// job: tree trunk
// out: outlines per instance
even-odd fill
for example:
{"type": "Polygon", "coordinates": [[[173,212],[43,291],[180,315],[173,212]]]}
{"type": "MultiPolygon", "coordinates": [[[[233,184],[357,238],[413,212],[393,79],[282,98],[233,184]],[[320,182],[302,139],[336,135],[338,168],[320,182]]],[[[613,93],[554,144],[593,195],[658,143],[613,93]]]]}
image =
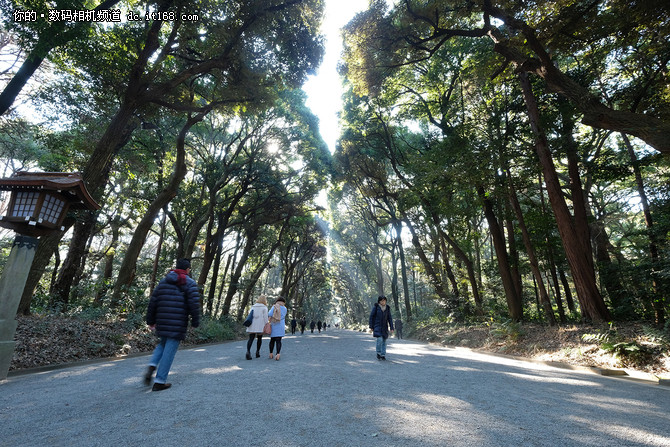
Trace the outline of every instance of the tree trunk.
{"type": "Polygon", "coordinates": [[[374,246],[373,253],[374,259],[377,278],[377,288],[378,296],[384,295],[384,280],[382,264],[383,262],[383,256],[378,246],[374,246]]]}
{"type": "Polygon", "coordinates": [[[611,244],[609,237],[602,221],[598,221],[594,219],[591,225],[595,248],[596,258],[601,284],[607,292],[612,308],[621,312],[626,310],[621,308],[624,303],[626,292],[619,276],[619,271],[610,258],[610,254],[608,249],[611,244]]]}
{"type": "Polygon", "coordinates": [[[509,198],[511,207],[516,216],[522,236],[535,282],[536,292],[539,291],[539,301],[542,305],[545,314],[551,327],[557,324],[551,303],[543,280],[534,248],[528,231],[525,224],[525,221],[518,199],[508,171],[509,187],[509,198]]]}
{"type": "Polygon", "coordinates": [[[437,235],[436,235],[438,243],[436,243],[439,247],[441,262],[444,267],[444,275],[447,277],[452,288],[452,293],[455,298],[456,304],[458,305],[460,295],[456,278],[454,274],[448,254],[445,238],[442,235],[442,233],[439,228],[436,229],[437,235]]]}
{"type": "MultiPolygon", "coordinates": [[[[649,255],[652,262],[652,269],[656,271],[660,270],[659,246],[661,245],[656,231],[643,181],[640,165],[632,145],[625,134],[621,134],[623,140],[627,150],[635,176],[636,184],[642,207],[649,239],[649,255]]],[[[652,284],[656,297],[652,302],[655,314],[655,322],[658,327],[663,327],[666,319],[665,314],[665,294],[668,290],[667,281],[660,276],[652,275],[652,284]]]]}
{"type": "Polygon", "coordinates": [[[162,247],[164,240],[166,226],[167,212],[166,207],[164,207],[160,225],[159,238],[155,255],[154,260],[150,282],[150,291],[149,296],[153,293],[157,280],[159,263],[162,250],[162,247]]]}
{"type": "Polygon", "coordinates": [[[120,235],[120,219],[118,216],[111,221],[112,235],[112,239],[104,255],[104,264],[103,275],[94,300],[95,305],[100,305],[110,286],[113,270],[113,264],[119,237],[120,235]]]}
{"type": "Polygon", "coordinates": [[[539,126],[540,119],[539,112],[528,77],[526,73],[520,73],[519,77],[527,107],[531,126],[536,138],[535,148],[544,174],[547,190],[563,245],[571,270],[581,307],[582,317],[587,320],[598,321],[611,321],[611,316],[597,287],[591,253],[588,247],[581,246],[582,239],[577,232],[573,221],[563,197],[561,188],[545,135],[539,126]]]}
{"type": "Polygon", "coordinates": [[[177,154],[173,172],[167,186],[163,189],[149,206],[144,216],[137,226],[125,254],[114,287],[111,303],[111,307],[118,306],[125,288],[129,287],[135,274],[136,263],[147,235],[153,224],[157,215],[177,194],[178,188],[187,172],[187,167],[185,161],[185,139],[192,126],[199,122],[206,116],[207,112],[203,112],[188,119],[186,123],[181,129],[176,142],[176,150],[177,154]]]}
{"type": "Polygon", "coordinates": [[[54,250],[54,267],[52,271],[49,289],[49,295],[54,293],[56,281],[58,277],[59,268],[62,260],[61,259],[59,250],[54,250]]]}
{"type": "MultiPolygon", "coordinates": [[[[237,265],[237,259],[239,254],[242,247],[241,243],[243,237],[242,232],[238,232],[236,239],[235,249],[232,255],[232,259],[230,255],[229,258],[228,263],[230,266],[230,271],[232,272],[230,281],[228,283],[228,289],[226,289],[226,298],[227,296],[227,292],[230,288],[233,281],[232,278],[235,269],[237,265]]],[[[218,301],[223,303],[223,306],[221,315],[225,316],[229,315],[232,298],[233,293],[230,300],[226,301],[225,297],[223,301],[221,301],[221,293],[218,301]]],[[[226,269],[226,275],[228,271],[228,265],[226,269]]],[[[224,286],[224,282],[222,282],[222,287],[224,286]]]]}
{"type": "Polygon", "coordinates": [[[480,185],[477,189],[478,194],[483,204],[485,217],[486,217],[496,254],[498,267],[502,282],[505,292],[510,318],[515,321],[521,321],[523,318],[523,310],[521,300],[516,291],[511,273],[508,256],[505,245],[505,239],[501,228],[495,215],[491,201],[487,198],[483,188],[480,185]]]}
{"type": "Polygon", "coordinates": [[[225,230],[222,224],[222,213],[218,213],[217,218],[217,230],[215,235],[214,259],[212,276],[208,290],[206,305],[207,312],[209,315],[213,315],[213,309],[214,297],[217,286],[220,267],[223,248],[223,245],[225,230]]]}
{"type": "Polygon", "coordinates": [[[392,273],[391,285],[392,297],[395,312],[398,314],[400,313],[398,290],[398,277],[397,260],[395,252],[395,245],[399,242],[396,240],[392,245],[391,251],[392,273]]]}
{"type": "Polygon", "coordinates": [[[558,273],[565,292],[566,300],[567,305],[570,312],[575,313],[576,311],[573,298],[572,299],[572,294],[568,280],[564,270],[560,268],[558,273]]]}
{"type": "MultiPolygon", "coordinates": [[[[216,200],[216,191],[210,191],[210,204],[206,210],[203,210],[201,214],[194,219],[191,225],[185,233],[184,236],[184,242],[182,246],[183,250],[178,255],[178,257],[192,258],[196,243],[200,237],[203,226],[210,221],[210,216],[212,215],[214,206],[212,202],[216,200]]],[[[205,190],[206,186],[203,182],[200,199],[201,201],[205,199],[205,190]]]]}
{"type": "MultiPolygon", "coordinates": [[[[552,242],[550,238],[548,230],[545,229],[546,254],[549,265],[550,272],[552,277],[554,290],[554,295],[559,315],[559,320],[563,325],[567,322],[563,305],[562,300],[555,261],[552,242]]],[[[548,216],[548,213],[545,201],[542,183],[542,175],[539,173],[538,180],[539,190],[542,213],[544,216],[548,216]]],[[[547,282],[551,287],[551,283],[547,277],[547,282]]],[[[574,313],[574,308],[569,310],[574,313]]]]}
{"type": "Polygon", "coordinates": [[[39,67],[43,61],[45,57],[37,57],[32,51],[28,56],[12,79],[10,81],[0,95],[0,116],[6,113],[12,105],[23,88],[39,67]]]}
{"type": "Polygon", "coordinates": [[[231,266],[234,262],[235,254],[229,254],[227,258],[226,265],[222,276],[221,282],[217,296],[216,305],[212,314],[212,316],[218,316],[222,303],[222,298],[226,283],[225,279],[227,276],[231,268],[231,266]]]}
{"type": "Polygon", "coordinates": [[[409,292],[407,269],[406,261],[404,251],[401,234],[402,232],[402,221],[396,220],[394,223],[396,227],[396,232],[398,239],[399,256],[400,260],[403,285],[404,297],[405,313],[407,321],[412,321],[412,313],[409,292]]]}
{"type": "MultiPolygon", "coordinates": [[[[582,246],[592,252],[592,247],[595,246],[596,259],[598,263],[600,276],[600,283],[606,290],[613,308],[619,307],[625,292],[618,276],[617,270],[612,263],[608,252],[609,238],[602,223],[597,222],[588,202],[587,197],[590,181],[586,182],[588,190],[583,189],[579,168],[579,159],[576,142],[573,137],[574,123],[565,107],[561,107],[562,129],[564,144],[567,154],[571,196],[572,196],[575,227],[576,232],[582,246]],[[594,244],[590,243],[593,239],[594,244]]],[[[593,263],[593,259],[589,256],[589,260],[593,263]]],[[[591,268],[595,269],[593,264],[591,268]]]]}
{"type": "Polygon", "coordinates": [[[403,215],[404,221],[410,231],[412,238],[412,242],[417,252],[417,254],[422,262],[430,281],[443,304],[449,308],[449,310],[453,311],[457,310],[452,308],[448,293],[446,291],[441,281],[422,247],[419,239],[413,226],[406,215],[403,215]]]}
{"type": "Polygon", "coordinates": [[[522,300],[523,294],[522,280],[519,268],[519,256],[516,242],[513,219],[508,215],[505,219],[505,225],[507,234],[507,238],[509,250],[509,254],[510,272],[517,296],[519,300],[522,300]]]}
{"type": "MultiPolygon", "coordinates": [[[[224,234],[228,227],[231,218],[239,202],[245,194],[249,187],[246,186],[241,188],[230,200],[227,204],[227,208],[218,210],[217,217],[217,229],[214,235],[208,238],[202,269],[199,278],[198,283],[201,288],[205,285],[214,255],[221,252],[224,234]]],[[[209,200],[209,209],[212,216],[210,223],[207,228],[207,235],[211,234],[213,223],[214,209],[217,202],[217,195],[220,188],[215,187],[210,191],[209,200]]],[[[218,265],[214,269],[214,275],[212,279],[212,287],[215,287],[216,283],[215,275],[218,275],[218,265]]],[[[207,295],[213,299],[214,289],[207,295]]],[[[193,227],[201,228],[199,220],[193,227]]],[[[193,238],[193,245],[189,245],[192,251],[196,238],[193,238]]],[[[199,231],[193,233],[199,235],[199,231]]]]}
{"type": "Polygon", "coordinates": [[[245,267],[259,233],[257,228],[251,228],[246,231],[247,240],[239,261],[231,278],[224,302],[223,315],[229,315],[232,301],[240,286],[239,282],[244,268],[245,267]]]}
{"type": "MultiPolygon", "coordinates": [[[[550,273],[552,280],[555,293],[555,299],[559,315],[559,321],[564,324],[568,321],[566,317],[562,299],[561,290],[559,280],[557,274],[557,267],[554,262],[552,253],[554,251],[549,247],[550,259],[549,257],[550,269],[550,273]]],[[[574,309],[570,310],[574,313],[574,309]]],[[[548,283],[550,278],[547,278],[548,283]]]]}
{"type": "Polygon", "coordinates": [[[203,289],[207,281],[207,278],[213,262],[217,248],[219,229],[213,233],[212,232],[214,225],[215,216],[212,210],[205,234],[205,244],[204,242],[205,250],[202,259],[202,264],[199,276],[197,281],[199,288],[203,289]]]}
{"type": "Polygon", "coordinates": [[[62,312],[67,311],[71,291],[74,281],[75,276],[82,262],[87,246],[86,242],[89,238],[94,229],[98,214],[98,212],[91,211],[87,211],[82,219],[75,224],[73,236],[69,246],[69,251],[62,265],[57,279],[53,288],[53,294],[50,303],[52,307],[57,308],[62,312]]]}
{"type": "Polygon", "coordinates": [[[461,260],[465,265],[472,291],[477,315],[483,315],[483,301],[479,293],[479,286],[474,264],[467,255],[460,247],[446,232],[439,228],[439,230],[443,237],[449,244],[452,247],[457,258],[461,260]]]}
{"type": "Polygon", "coordinates": [[[91,247],[94,239],[99,232],[96,231],[95,224],[92,232],[90,232],[82,258],[75,273],[72,284],[72,288],[74,289],[74,292],[71,291],[70,298],[72,300],[78,300],[83,297],[81,297],[79,286],[81,282],[86,280],[90,275],[85,273],[86,267],[88,260],[91,256],[91,247]]]}

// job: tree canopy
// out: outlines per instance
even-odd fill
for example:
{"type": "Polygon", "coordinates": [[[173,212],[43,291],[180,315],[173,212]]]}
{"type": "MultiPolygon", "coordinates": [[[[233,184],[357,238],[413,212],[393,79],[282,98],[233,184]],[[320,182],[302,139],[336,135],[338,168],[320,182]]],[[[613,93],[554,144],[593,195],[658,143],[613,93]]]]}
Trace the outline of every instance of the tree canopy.
{"type": "Polygon", "coordinates": [[[345,87],[337,148],[331,155],[319,133],[319,121],[309,109],[301,86],[319,65],[324,53],[323,0],[183,1],[30,2],[3,0],[0,54],[7,63],[0,95],[0,156],[5,177],[19,170],[80,171],[102,210],[68,215],[63,230],[41,238],[19,312],[100,307],[121,313],[141,309],[159,278],[181,257],[191,258],[207,317],[241,319],[260,292],[285,297],[292,316],[366,326],[370,305],[382,294],[404,320],[419,321],[433,318],[456,323],[502,319],[560,324],[578,321],[641,320],[666,325],[670,290],[670,46],[670,10],[665,4],[611,0],[530,2],[477,0],[374,0],[344,28],[340,73],[345,87]],[[66,10],[120,15],[118,20],[17,20],[10,12],[55,14],[66,10]],[[143,20],[127,20],[129,13],[141,14],[143,20]],[[26,103],[37,113],[28,117],[26,103]]]}

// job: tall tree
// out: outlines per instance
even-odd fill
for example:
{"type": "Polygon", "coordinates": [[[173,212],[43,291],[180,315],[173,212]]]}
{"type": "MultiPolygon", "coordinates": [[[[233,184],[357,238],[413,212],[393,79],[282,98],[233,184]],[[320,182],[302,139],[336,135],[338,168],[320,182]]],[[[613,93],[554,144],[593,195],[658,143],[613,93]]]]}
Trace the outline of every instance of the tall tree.
{"type": "MultiPolygon", "coordinates": [[[[552,11],[551,20],[541,20],[546,16],[535,8],[512,4],[497,8],[490,0],[476,2],[445,0],[427,3],[415,0],[400,1],[389,12],[385,0],[374,0],[367,11],[359,14],[347,27],[349,49],[346,61],[349,74],[362,93],[375,92],[379,85],[379,80],[389,76],[399,67],[429,59],[453,38],[484,38],[493,43],[491,50],[502,57],[502,67],[494,75],[501,73],[508,65],[514,65],[516,71],[537,75],[544,80],[548,90],[559,94],[570,100],[583,115],[582,122],[590,126],[634,135],[661,152],[670,155],[670,125],[667,100],[662,100],[662,110],[650,106],[647,110],[632,112],[628,110],[612,108],[601,101],[598,95],[566,74],[552,56],[553,51],[564,52],[565,57],[575,57],[580,48],[575,43],[581,40],[588,42],[609,39],[617,43],[609,46],[611,54],[621,51],[627,53],[634,35],[638,37],[635,45],[651,45],[654,49],[647,62],[657,66],[659,71],[667,73],[670,60],[667,48],[661,49],[655,41],[670,37],[670,29],[667,25],[670,11],[667,7],[658,9],[648,2],[634,5],[616,0],[607,0],[565,5],[561,2],[551,2],[543,8],[552,11]],[[639,21],[635,30],[629,26],[631,14],[639,21]],[[614,37],[624,29],[626,37],[622,42],[614,37]],[[648,36],[637,31],[641,28],[649,30],[648,36]]],[[[667,75],[654,78],[654,85],[667,85],[667,75]]],[[[650,99],[651,89],[645,87],[646,99],[650,99]]]]}
{"type": "MultiPolygon", "coordinates": [[[[100,39],[71,49],[71,55],[83,64],[82,71],[87,72],[93,82],[107,86],[119,96],[118,107],[83,168],[82,175],[94,198],[100,198],[118,152],[129,140],[141,117],[151,113],[157,108],[200,113],[213,105],[244,104],[263,107],[267,99],[272,99],[280,86],[299,86],[309,71],[314,70],[322,55],[322,47],[318,29],[324,7],[318,0],[245,2],[239,3],[204,3],[195,8],[191,3],[180,0],[168,1],[158,4],[156,10],[165,19],[170,13],[179,18],[184,11],[203,17],[203,21],[159,20],[127,23],[128,30],[113,28],[105,31],[109,38],[100,39]],[[208,91],[208,103],[202,106],[199,94],[203,89],[208,91]],[[123,48],[123,57],[114,59],[107,55],[118,55],[123,48]]],[[[63,234],[57,233],[41,241],[43,252],[32,268],[41,272],[63,234]]],[[[37,282],[31,282],[25,286],[31,293],[37,282]]],[[[70,250],[83,246],[80,242],[70,250]]]]}
{"type": "Polygon", "coordinates": [[[582,316],[588,320],[601,321],[609,321],[611,317],[597,286],[591,251],[583,249],[590,246],[590,238],[584,239],[576,229],[569,211],[563,197],[559,181],[548,145],[545,133],[540,126],[540,118],[538,106],[527,74],[521,72],[519,76],[529,114],[529,121],[536,138],[535,148],[543,170],[551,205],[554,212],[564,248],[571,270],[581,307],[582,316]]]}
{"type": "Polygon", "coordinates": [[[8,21],[11,27],[19,36],[19,45],[27,50],[24,61],[0,94],[0,115],[6,114],[22,90],[53,49],[69,44],[80,44],[89,37],[88,31],[97,21],[92,19],[72,22],[61,16],[63,11],[90,11],[91,17],[105,17],[109,19],[104,21],[109,23],[121,20],[120,9],[115,12],[111,10],[121,0],[106,0],[89,10],[81,0],[59,0],[50,4],[35,5],[20,1],[4,0],[0,3],[4,11],[13,11],[14,20],[8,21]],[[36,19],[38,14],[44,14],[49,20],[33,20],[29,13],[34,13],[36,19]]]}

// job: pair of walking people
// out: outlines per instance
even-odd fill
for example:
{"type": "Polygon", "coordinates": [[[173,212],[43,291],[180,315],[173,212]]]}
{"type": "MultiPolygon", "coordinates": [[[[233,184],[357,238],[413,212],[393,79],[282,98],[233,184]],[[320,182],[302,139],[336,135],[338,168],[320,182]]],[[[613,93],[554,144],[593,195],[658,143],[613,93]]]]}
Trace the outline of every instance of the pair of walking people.
{"type": "Polygon", "coordinates": [[[287,309],[285,306],[285,298],[279,297],[268,312],[268,304],[266,295],[260,295],[256,302],[252,307],[250,312],[253,312],[253,318],[250,325],[246,330],[249,336],[247,343],[246,357],[247,361],[252,359],[251,350],[255,338],[256,341],[256,358],[260,357],[260,353],[265,325],[269,322],[271,326],[269,349],[269,359],[280,360],[282,345],[282,339],[285,335],[285,320],[287,313],[287,309]]]}

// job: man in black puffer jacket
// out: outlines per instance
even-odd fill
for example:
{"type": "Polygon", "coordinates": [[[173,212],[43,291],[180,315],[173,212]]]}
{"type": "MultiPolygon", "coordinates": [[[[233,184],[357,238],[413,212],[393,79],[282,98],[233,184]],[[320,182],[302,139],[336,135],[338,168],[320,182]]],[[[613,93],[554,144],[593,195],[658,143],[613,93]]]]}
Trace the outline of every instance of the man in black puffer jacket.
{"type": "Polygon", "coordinates": [[[160,340],[152,355],[147,372],[144,378],[145,384],[149,386],[154,370],[156,375],[152,391],[160,391],[168,388],[172,385],[167,382],[167,377],[180,342],[185,339],[190,315],[192,328],[198,327],[200,320],[200,304],[197,283],[189,276],[190,270],[190,259],[179,259],[176,264],[176,268],[170,271],[160,282],[153,291],[147,311],[146,322],[156,333],[160,340]]]}

